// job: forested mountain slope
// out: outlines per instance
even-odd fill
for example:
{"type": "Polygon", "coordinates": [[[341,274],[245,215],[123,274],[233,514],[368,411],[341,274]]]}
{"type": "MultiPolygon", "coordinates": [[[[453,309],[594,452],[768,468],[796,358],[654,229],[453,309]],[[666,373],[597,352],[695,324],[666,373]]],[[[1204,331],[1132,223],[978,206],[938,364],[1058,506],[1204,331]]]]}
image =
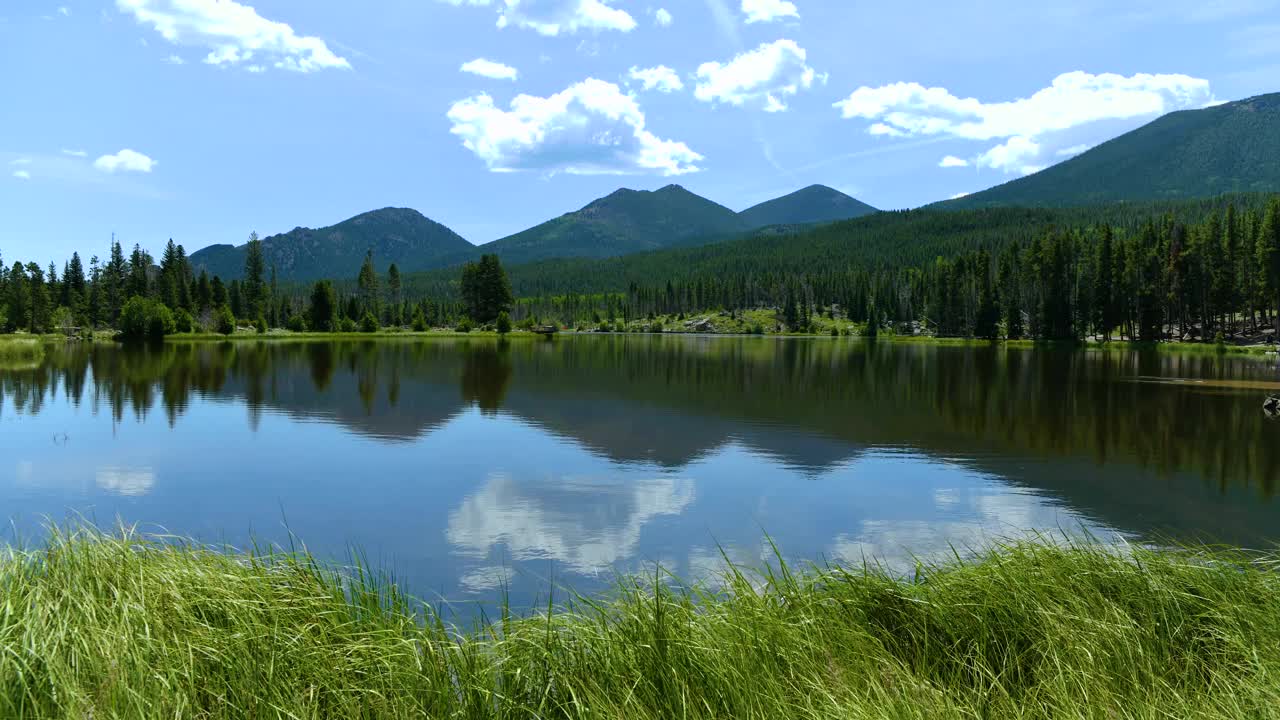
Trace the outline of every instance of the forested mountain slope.
{"type": "MultiPolygon", "coordinates": [[[[404,272],[413,272],[442,266],[456,259],[469,257],[475,248],[455,232],[411,209],[387,208],[362,214],[332,226],[318,229],[301,228],[263,239],[262,244],[266,267],[274,267],[282,280],[306,280],[352,276],[360,267],[368,251],[372,251],[381,269],[395,262],[404,272]]],[[[193,253],[190,259],[194,270],[227,279],[239,278],[243,274],[246,246],[214,245],[193,253]]]]}
{"type": "Polygon", "coordinates": [[[1069,206],[1130,201],[1207,197],[1225,193],[1280,191],[1280,92],[1206,108],[1172,113],[1043,171],[965,197],[937,204],[951,209],[1006,206],[1069,206]]]}

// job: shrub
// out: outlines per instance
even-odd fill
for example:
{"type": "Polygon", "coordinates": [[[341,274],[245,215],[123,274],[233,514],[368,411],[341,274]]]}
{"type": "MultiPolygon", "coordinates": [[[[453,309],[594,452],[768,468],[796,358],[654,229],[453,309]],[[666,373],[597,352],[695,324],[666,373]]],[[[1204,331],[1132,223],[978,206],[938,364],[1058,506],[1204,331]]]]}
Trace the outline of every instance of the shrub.
{"type": "Polygon", "coordinates": [[[462,333],[470,333],[473,328],[472,324],[469,318],[462,318],[457,324],[455,328],[456,331],[462,333]]]}
{"type": "Polygon", "coordinates": [[[254,327],[258,334],[266,334],[268,327],[265,318],[262,314],[259,314],[255,321],[254,327]]]}
{"type": "Polygon", "coordinates": [[[379,323],[377,319],[372,313],[367,311],[362,318],[360,324],[360,331],[366,333],[376,333],[379,328],[379,323]]]}
{"type": "Polygon", "coordinates": [[[180,308],[173,312],[175,328],[176,333],[192,333],[195,324],[194,319],[190,313],[185,308],[180,308]]]}
{"type": "Polygon", "coordinates": [[[510,333],[512,329],[512,324],[509,315],[504,311],[499,314],[496,323],[496,329],[499,335],[504,335],[510,333]]]}
{"type": "Polygon", "coordinates": [[[357,328],[355,321],[349,318],[342,318],[338,324],[338,328],[340,332],[349,333],[356,332],[357,328]]]}
{"type": "Polygon", "coordinates": [[[138,296],[136,296],[127,301],[121,311],[120,324],[120,331],[123,336],[130,339],[160,339],[175,332],[175,322],[171,311],[160,302],[138,296]]]}
{"type": "Polygon", "coordinates": [[[216,332],[228,336],[234,333],[236,328],[236,320],[230,309],[227,305],[224,305],[216,311],[214,318],[214,324],[216,332]]]}
{"type": "Polygon", "coordinates": [[[418,308],[413,315],[411,324],[412,328],[415,332],[423,332],[427,330],[427,324],[425,316],[421,308],[418,308]]]}
{"type": "Polygon", "coordinates": [[[306,318],[301,314],[295,314],[287,321],[287,328],[291,331],[301,333],[307,331],[306,318]]]}

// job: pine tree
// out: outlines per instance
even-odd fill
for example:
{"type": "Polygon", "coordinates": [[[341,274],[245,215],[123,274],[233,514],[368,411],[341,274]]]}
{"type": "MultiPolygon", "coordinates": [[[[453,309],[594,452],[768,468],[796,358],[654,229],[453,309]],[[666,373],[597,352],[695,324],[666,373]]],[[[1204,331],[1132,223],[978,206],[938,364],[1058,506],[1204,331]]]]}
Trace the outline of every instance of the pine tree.
{"type": "Polygon", "coordinates": [[[137,297],[142,297],[146,298],[151,296],[149,273],[152,262],[151,256],[139,247],[136,243],[129,260],[125,294],[128,298],[137,297]]]}
{"type": "Polygon", "coordinates": [[[15,262],[6,281],[8,293],[7,302],[7,330],[12,331],[30,327],[30,297],[27,285],[26,268],[21,262],[15,262]]]}
{"type": "Polygon", "coordinates": [[[28,330],[32,333],[41,333],[47,330],[52,310],[50,303],[50,297],[44,273],[37,263],[32,262],[27,264],[26,271],[27,275],[28,321],[28,330]]]}
{"type": "Polygon", "coordinates": [[[106,320],[112,327],[117,323],[125,300],[128,267],[124,257],[120,243],[113,236],[109,259],[104,271],[105,291],[104,295],[106,320]]]}
{"type": "Polygon", "coordinates": [[[401,276],[397,264],[393,263],[388,268],[388,285],[390,312],[388,319],[389,324],[393,326],[403,326],[403,313],[402,308],[403,300],[401,276]]]}
{"type": "Polygon", "coordinates": [[[233,302],[233,311],[237,317],[256,318],[263,310],[266,292],[265,287],[265,265],[261,243],[256,232],[251,232],[246,249],[243,280],[239,285],[239,297],[240,311],[235,310],[233,302]]]}
{"type": "Polygon", "coordinates": [[[1258,237],[1256,248],[1256,257],[1259,273],[1258,277],[1264,289],[1265,297],[1269,297],[1272,306],[1276,311],[1274,318],[1278,335],[1280,332],[1280,198],[1273,198],[1267,208],[1258,237]]]}

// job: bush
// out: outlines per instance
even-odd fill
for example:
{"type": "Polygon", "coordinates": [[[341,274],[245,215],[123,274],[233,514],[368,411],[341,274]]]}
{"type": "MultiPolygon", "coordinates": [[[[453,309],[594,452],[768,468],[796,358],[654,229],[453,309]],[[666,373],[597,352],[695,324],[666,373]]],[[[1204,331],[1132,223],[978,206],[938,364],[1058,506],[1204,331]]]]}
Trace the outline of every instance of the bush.
{"type": "Polygon", "coordinates": [[[50,320],[50,327],[66,336],[71,336],[71,330],[75,323],[71,310],[64,306],[56,308],[50,320]]]}
{"type": "Polygon", "coordinates": [[[287,327],[290,331],[300,333],[308,331],[305,318],[302,314],[295,314],[287,321],[287,327]]]}
{"type": "Polygon", "coordinates": [[[413,315],[411,324],[412,328],[415,332],[423,332],[427,330],[427,324],[425,316],[421,308],[418,308],[413,315]]]}
{"type": "Polygon", "coordinates": [[[224,305],[216,311],[214,318],[214,328],[216,332],[228,336],[233,334],[236,329],[236,320],[230,309],[227,305],[224,305]]]}
{"type": "Polygon", "coordinates": [[[357,328],[355,321],[349,318],[342,318],[338,324],[339,332],[350,333],[356,332],[357,328]]]}
{"type": "Polygon", "coordinates": [[[376,333],[379,329],[380,325],[376,317],[370,312],[366,312],[361,320],[360,327],[360,331],[366,333],[376,333]]]}
{"type": "Polygon", "coordinates": [[[194,319],[190,313],[186,309],[180,308],[173,313],[174,317],[175,331],[178,333],[192,333],[195,324],[194,319]]]}
{"type": "Polygon", "coordinates": [[[175,322],[171,311],[160,302],[138,296],[135,296],[125,303],[120,316],[120,332],[124,337],[132,339],[160,339],[175,332],[175,322]]]}
{"type": "Polygon", "coordinates": [[[268,327],[265,318],[262,314],[259,314],[254,325],[255,329],[258,334],[266,334],[268,327]]]}
{"type": "Polygon", "coordinates": [[[649,326],[647,331],[650,333],[655,333],[659,334],[664,332],[664,327],[661,321],[655,321],[649,326]]]}
{"type": "Polygon", "coordinates": [[[505,311],[500,313],[496,321],[496,329],[499,335],[504,335],[510,333],[512,329],[512,324],[509,315],[505,311]]]}
{"type": "Polygon", "coordinates": [[[462,333],[470,333],[473,328],[471,321],[467,318],[462,318],[458,323],[455,328],[456,331],[462,333]]]}
{"type": "Polygon", "coordinates": [[[758,322],[751,325],[748,332],[753,335],[764,335],[764,329],[762,325],[758,322]]]}

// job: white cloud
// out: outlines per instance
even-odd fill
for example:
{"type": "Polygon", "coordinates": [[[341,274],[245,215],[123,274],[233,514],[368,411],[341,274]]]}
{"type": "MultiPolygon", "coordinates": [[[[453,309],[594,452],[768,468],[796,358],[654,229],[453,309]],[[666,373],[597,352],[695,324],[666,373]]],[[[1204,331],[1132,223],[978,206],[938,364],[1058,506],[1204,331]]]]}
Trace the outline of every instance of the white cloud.
{"type": "Polygon", "coordinates": [[[634,97],[623,93],[616,84],[590,78],[546,98],[522,94],[510,102],[510,110],[501,110],[487,93],[473,96],[455,103],[447,114],[453,126],[450,132],[462,138],[464,146],[480,157],[493,172],[533,170],[577,174],[619,174],[651,172],[674,176],[699,170],[695,163],[704,159],[684,143],[659,138],[645,128],[645,116],[634,97]]]}
{"type": "Polygon", "coordinates": [[[939,167],[944,168],[951,168],[968,167],[970,163],[966,160],[952,155],[946,155],[939,163],[939,167]]]}
{"type": "Polygon", "coordinates": [[[310,72],[326,69],[351,69],[348,61],[332,52],[321,38],[310,36],[300,36],[287,24],[263,18],[251,7],[232,0],[116,0],[117,7],[122,11],[133,15],[138,22],[152,26],[159,34],[171,43],[205,46],[211,49],[204,62],[214,65],[237,65],[253,63],[256,67],[265,67],[264,60],[275,68],[299,72],[310,72]]]}
{"type": "Polygon", "coordinates": [[[464,63],[460,68],[461,71],[492,79],[505,80],[517,80],[518,72],[516,68],[500,63],[481,58],[464,63]]]}
{"type": "Polygon", "coordinates": [[[664,8],[659,8],[654,12],[654,17],[656,24],[662,27],[669,27],[673,22],[673,17],[671,13],[664,8]]]}
{"type": "Polygon", "coordinates": [[[134,470],[106,468],[98,470],[95,475],[95,482],[98,487],[110,493],[133,497],[145,495],[154,487],[156,480],[155,472],[148,468],[134,470]]]}
{"type": "Polygon", "coordinates": [[[9,165],[14,166],[24,166],[32,164],[32,159],[28,157],[20,157],[9,161],[9,165]]]}
{"type": "Polygon", "coordinates": [[[113,173],[119,171],[149,173],[157,163],[148,156],[130,149],[123,149],[114,155],[104,155],[95,160],[94,167],[104,172],[113,173]]]}
{"type": "Polygon", "coordinates": [[[946,136],[983,141],[1003,138],[1006,142],[990,149],[977,161],[980,166],[1025,173],[1041,168],[1054,149],[1047,136],[1105,120],[1124,120],[1154,116],[1179,109],[1200,107],[1213,100],[1208,80],[1177,74],[1095,75],[1078,71],[1059,75],[1051,84],[1028,97],[1006,102],[986,103],[975,98],[959,98],[944,88],[903,82],[877,87],[860,87],[847,98],[834,104],[845,117],[876,121],[867,129],[871,134],[895,137],[946,136]]]}
{"type": "Polygon", "coordinates": [[[1034,163],[1041,153],[1041,145],[1031,138],[1019,135],[1011,138],[1004,143],[991,148],[979,156],[976,162],[979,167],[986,167],[1007,172],[1019,172],[1024,175],[1030,174],[1044,168],[1034,163]]]}
{"type": "Polygon", "coordinates": [[[61,151],[62,154],[67,156],[74,157],[83,158],[87,157],[87,152],[83,150],[75,150],[63,148],[61,151]]]}
{"type": "Polygon", "coordinates": [[[71,11],[68,7],[64,6],[60,6],[57,10],[59,14],[65,17],[71,15],[71,11]]]}
{"type": "Polygon", "coordinates": [[[533,30],[543,35],[554,36],[564,33],[571,34],[581,30],[601,31],[608,30],[628,32],[635,28],[637,24],[634,18],[626,11],[610,6],[611,0],[439,0],[453,6],[495,6],[499,8],[498,28],[512,26],[533,30]]]}
{"type": "Polygon", "coordinates": [[[746,23],[770,22],[788,17],[799,18],[799,13],[795,4],[787,0],[741,0],[741,10],[746,16],[746,23]]]}
{"type": "Polygon", "coordinates": [[[738,106],[749,104],[760,104],[767,112],[779,112],[787,109],[784,99],[812,86],[816,80],[825,81],[826,75],[820,75],[806,63],[807,55],[805,50],[792,40],[782,39],[771,43],[762,44],[754,50],[737,55],[727,63],[711,62],[703,63],[696,71],[695,98],[705,102],[723,102],[738,106]]]}
{"type": "Polygon", "coordinates": [[[165,64],[176,65],[185,65],[185,60],[179,56],[175,54],[171,54],[164,59],[165,64]]]}
{"type": "MultiPolygon", "coordinates": [[[[454,551],[464,557],[486,561],[500,551],[515,561],[554,560],[574,574],[596,575],[636,555],[644,527],[659,517],[679,516],[695,501],[695,490],[692,481],[666,478],[625,482],[564,477],[552,487],[540,482],[519,482],[509,476],[496,474],[449,515],[446,536],[454,551]]],[[[487,564],[467,574],[463,584],[482,587],[495,578],[495,566],[487,564]]]]}
{"type": "Polygon", "coordinates": [[[29,172],[25,170],[17,170],[12,173],[13,177],[17,179],[28,180],[32,177],[29,172]]]}
{"type": "Polygon", "coordinates": [[[1093,147],[1088,144],[1079,144],[1069,147],[1060,149],[1055,152],[1055,156],[1064,157],[1078,155],[1091,149],[1093,147]]]}
{"type": "Polygon", "coordinates": [[[949,197],[949,199],[954,200],[966,197],[971,193],[965,192],[960,192],[962,193],[957,193],[949,197]]]}
{"type": "Polygon", "coordinates": [[[651,68],[645,68],[631,67],[629,77],[642,83],[642,89],[646,91],[655,90],[665,93],[683,90],[684,85],[677,73],[670,68],[662,65],[651,68]]]}

